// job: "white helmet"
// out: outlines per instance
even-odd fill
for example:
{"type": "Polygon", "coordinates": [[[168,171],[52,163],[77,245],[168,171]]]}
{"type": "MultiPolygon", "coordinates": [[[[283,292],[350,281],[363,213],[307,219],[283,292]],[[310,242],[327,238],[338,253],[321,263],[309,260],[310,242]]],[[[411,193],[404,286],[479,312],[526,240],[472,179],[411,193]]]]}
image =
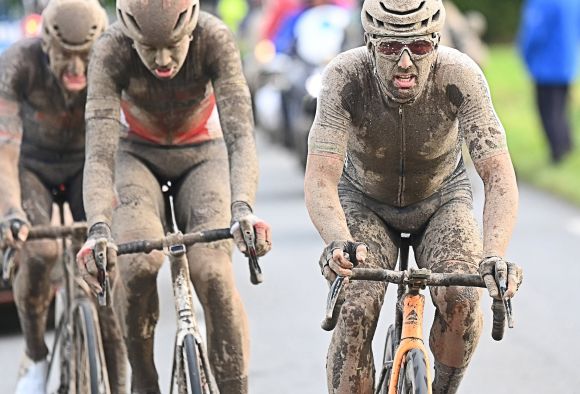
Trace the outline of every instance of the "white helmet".
{"type": "Polygon", "coordinates": [[[56,45],[62,49],[73,51],[82,51],[89,50],[94,42],[106,28],[108,23],[106,11],[100,4],[98,0],[51,0],[42,13],[42,36],[45,46],[56,45]]]}
{"type": "Polygon", "coordinates": [[[365,33],[371,36],[385,36],[402,37],[421,36],[441,32],[445,19],[445,10],[441,0],[365,0],[362,7],[361,16],[362,23],[365,33]]]}
{"type": "Polygon", "coordinates": [[[199,0],[117,0],[116,4],[117,16],[124,33],[136,42],[165,47],[175,43],[185,36],[191,35],[197,25],[199,14],[199,0]]]}

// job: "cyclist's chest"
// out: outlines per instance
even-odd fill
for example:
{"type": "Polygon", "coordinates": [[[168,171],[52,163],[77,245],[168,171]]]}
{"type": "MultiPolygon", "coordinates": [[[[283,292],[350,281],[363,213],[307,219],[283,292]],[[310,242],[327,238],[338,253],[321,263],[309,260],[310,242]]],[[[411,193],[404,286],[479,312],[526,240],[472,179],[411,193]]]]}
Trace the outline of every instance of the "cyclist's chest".
{"type": "Polygon", "coordinates": [[[69,98],[68,104],[59,89],[32,89],[27,96],[26,100],[21,103],[20,113],[23,123],[23,139],[25,143],[30,142],[38,146],[55,149],[75,147],[84,144],[85,129],[84,124],[84,113],[85,97],[69,98]]]}
{"type": "Polygon", "coordinates": [[[386,106],[382,103],[375,103],[366,106],[364,113],[354,125],[349,143],[349,151],[357,153],[361,156],[365,156],[370,160],[388,158],[404,158],[408,160],[426,161],[439,158],[449,153],[455,154],[457,145],[462,144],[457,125],[456,114],[443,108],[424,105],[410,105],[386,106]]]}

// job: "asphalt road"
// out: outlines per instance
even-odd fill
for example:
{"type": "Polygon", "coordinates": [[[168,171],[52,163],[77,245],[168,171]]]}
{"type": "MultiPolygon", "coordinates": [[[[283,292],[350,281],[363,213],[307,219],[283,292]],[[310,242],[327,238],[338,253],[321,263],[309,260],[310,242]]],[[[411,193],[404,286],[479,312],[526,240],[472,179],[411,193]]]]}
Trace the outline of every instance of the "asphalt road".
{"type": "MultiPolygon", "coordinates": [[[[580,374],[576,371],[580,360],[580,317],[578,303],[580,299],[575,289],[580,275],[580,267],[577,263],[580,239],[580,211],[550,196],[520,184],[521,200],[519,221],[507,256],[524,266],[526,280],[513,304],[517,327],[508,331],[501,342],[492,341],[490,334],[491,314],[488,301],[484,301],[485,323],[484,333],[460,391],[464,393],[580,393],[580,374]]],[[[261,178],[256,212],[273,226],[274,250],[261,260],[265,282],[258,286],[250,285],[246,260],[237,252],[234,261],[238,285],[249,316],[252,342],[251,353],[250,392],[254,394],[326,393],[325,372],[325,356],[330,334],[320,329],[327,287],[319,272],[317,263],[323,244],[309,219],[304,205],[301,172],[296,160],[285,151],[264,142],[259,144],[261,166],[261,178]]],[[[175,323],[168,269],[166,265],[159,278],[161,297],[161,317],[156,336],[156,357],[162,389],[168,391],[175,323]]],[[[17,332],[5,328],[0,334],[0,393],[11,393],[14,388],[23,341],[17,332]]],[[[392,316],[394,305],[394,292],[391,288],[382,313],[373,347],[377,359],[381,359],[384,334],[392,316]]],[[[474,184],[478,212],[481,212],[481,185],[475,175],[474,184]]],[[[425,325],[429,327],[433,310],[429,301],[425,325]]],[[[6,322],[6,313],[0,320],[6,322]]]]}

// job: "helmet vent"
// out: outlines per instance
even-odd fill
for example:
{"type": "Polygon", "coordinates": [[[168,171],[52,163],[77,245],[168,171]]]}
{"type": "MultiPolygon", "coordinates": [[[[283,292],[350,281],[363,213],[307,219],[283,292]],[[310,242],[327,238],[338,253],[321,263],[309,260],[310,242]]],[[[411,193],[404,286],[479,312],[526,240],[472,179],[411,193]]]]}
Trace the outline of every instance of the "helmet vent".
{"type": "Polygon", "coordinates": [[[140,32],[141,32],[141,29],[138,24],[136,20],[132,15],[127,13],[126,15],[128,19],[128,20],[134,29],[140,32]]]}
{"type": "Polygon", "coordinates": [[[185,18],[187,14],[187,9],[179,14],[178,18],[173,30],[176,31],[180,29],[183,25],[185,22],[185,18]]]}
{"type": "Polygon", "coordinates": [[[398,30],[409,30],[411,29],[416,25],[413,23],[409,24],[389,24],[393,29],[398,30]]]}
{"type": "Polygon", "coordinates": [[[416,9],[406,10],[402,11],[389,9],[384,3],[382,0],[380,3],[381,8],[385,11],[385,12],[397,15],[408,15],[416,12],[420,10],[424,7],[426,1],[422,1],[416,9]]]}
{"type": "Polygon", "coordinates": [[[432,21],[435,22],[439,20],[440,14],[440,10],[438,10],[432,17],[432,21]]]}

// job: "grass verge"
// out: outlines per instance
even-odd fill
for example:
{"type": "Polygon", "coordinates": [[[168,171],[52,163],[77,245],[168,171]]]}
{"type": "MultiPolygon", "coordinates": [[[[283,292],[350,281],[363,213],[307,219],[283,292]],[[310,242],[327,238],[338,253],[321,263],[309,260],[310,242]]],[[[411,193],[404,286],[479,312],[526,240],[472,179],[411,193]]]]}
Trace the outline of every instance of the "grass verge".
{"type": "MultiPolygon", "coordinates": [[[[564,198],[580,206],[580,150],[576,149],[562,162],[557,165],[551,164],[547,144],[536,108],[532,82],[514,46],[493,46],[490,51],[490,56],[484,70],[489,83],[495,108],[506,130],[511,155],[519,179],[564,198]]],[[[573,137],[576,147],[580,147],[580,87],[577,83],[572,89],[569,109],[571,117],[573,137]]]]}

